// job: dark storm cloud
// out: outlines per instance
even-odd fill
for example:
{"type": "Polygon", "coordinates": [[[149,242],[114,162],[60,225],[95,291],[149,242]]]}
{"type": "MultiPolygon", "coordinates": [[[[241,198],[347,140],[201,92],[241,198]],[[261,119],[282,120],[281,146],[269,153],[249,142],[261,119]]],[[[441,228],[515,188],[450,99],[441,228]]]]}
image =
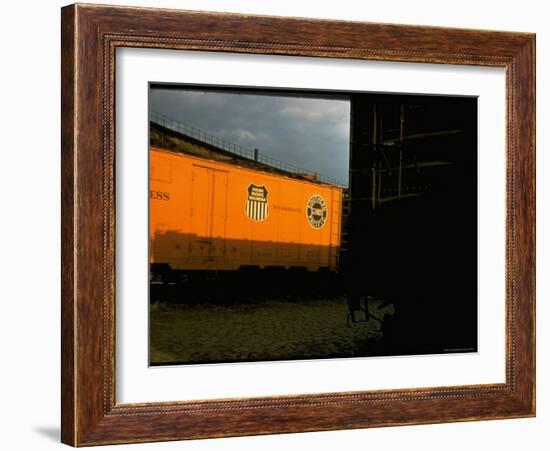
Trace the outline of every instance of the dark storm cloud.
{"type": "Polygon", "coordinates": [[[215,135],[225,140],[251,149],[258,148],[263,155],[304,168],[309,172],[313,172],[340,180],[347,184],[349,155],[349,102],[344,100],[271,96],[185,90],[161,89],[151,89],[150,94],[150,109],[215,135]]]}

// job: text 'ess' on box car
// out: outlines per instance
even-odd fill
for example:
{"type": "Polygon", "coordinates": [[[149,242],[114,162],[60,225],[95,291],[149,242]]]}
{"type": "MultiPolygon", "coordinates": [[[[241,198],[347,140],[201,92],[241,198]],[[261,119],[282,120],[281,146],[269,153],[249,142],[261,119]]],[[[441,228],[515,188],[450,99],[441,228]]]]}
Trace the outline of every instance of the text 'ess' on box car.
{"type": "Polygon", "coordinates": [[[250,161],[226,162],[180,152],[150,147],[150,259],[152,276],[165,273],[185,275],[231,273],[247,271],[266,272],[270,271],[330,273],[338,271],[341,230],[342,200],[342,187],[317,181],[312,177],[292,174],[250,161]]]}

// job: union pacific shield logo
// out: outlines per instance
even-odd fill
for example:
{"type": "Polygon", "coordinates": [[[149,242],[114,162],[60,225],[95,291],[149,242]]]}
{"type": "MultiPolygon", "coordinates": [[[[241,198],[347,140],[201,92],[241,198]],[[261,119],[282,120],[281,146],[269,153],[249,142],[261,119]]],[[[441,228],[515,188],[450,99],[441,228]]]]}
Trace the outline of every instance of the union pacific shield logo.
{"type": "Polygon", "coordinates": [[[268,216],[269,209],[268,206],[268,191],[266,187],[262,185],[258,185],[250,184],[247,189],[248,193],[245,209],[246,216],[250,219],[256,221],[264,221],[268,216]]]}

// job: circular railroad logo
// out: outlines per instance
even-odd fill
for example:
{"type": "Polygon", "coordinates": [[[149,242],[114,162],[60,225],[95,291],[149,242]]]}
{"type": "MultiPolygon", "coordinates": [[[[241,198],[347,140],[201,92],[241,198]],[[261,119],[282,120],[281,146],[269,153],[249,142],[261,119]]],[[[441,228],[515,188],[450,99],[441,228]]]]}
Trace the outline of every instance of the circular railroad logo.
{"type": "Polygon", "coordinates": [[[326,222],[327,214],[327,206],[325,201],[322,196],[315,194],[309,198],[307,204],[306,213],[309,223],[313,228],[318,229],[322,228],[326,222]]]}

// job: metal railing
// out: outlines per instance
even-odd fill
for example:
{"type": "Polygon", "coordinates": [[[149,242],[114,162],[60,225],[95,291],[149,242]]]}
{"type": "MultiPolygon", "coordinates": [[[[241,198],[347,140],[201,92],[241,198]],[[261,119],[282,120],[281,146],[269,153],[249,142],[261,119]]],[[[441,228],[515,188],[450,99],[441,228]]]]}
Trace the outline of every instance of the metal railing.
{"type": "Polygon", "coordinates": [[[171,118],[161,113],[154,111],[150,111],[149,116],[149,121],[197,140],[234,154],[252,161],[257,161],[264,164],[293,174],[314,175],[316,180],[346,188],[347,184],[335,178],[313,173],[295,165],[278,160],[264,155],[260,152],[254,152],[256,150],[233,143],[224,140],[215,135],[209,133],[185,123],[171,118]]]}

